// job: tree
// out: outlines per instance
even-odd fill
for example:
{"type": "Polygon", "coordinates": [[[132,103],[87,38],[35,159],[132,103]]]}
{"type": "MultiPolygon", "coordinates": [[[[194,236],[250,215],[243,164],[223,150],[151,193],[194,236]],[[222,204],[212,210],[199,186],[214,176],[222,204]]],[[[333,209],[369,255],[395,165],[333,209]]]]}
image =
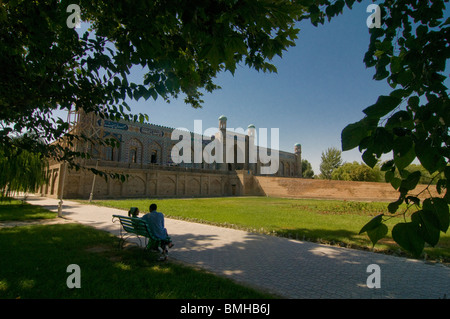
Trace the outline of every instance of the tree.
{"type": "Polygon", "coordinates": [[[305,178],[313,178],[314,176],[314,172],[312,168],[312,165],[305,159],[303,159],[302,162],[302,177],[305,178]]]}
{"type": "Polygon", "coordinates": [[[444,11],[447,0],[433,1],[386,0],[380,3],[382,26],[370,30],[370,44],[364,59],[366,66],[375,68],[374,80],[387,80],[393,91],[388,95],[380,96],[376,102],[363,110],[364,119],[349,125],[342,132],[342,147],[344,151],[359,147],[364,162],[372,168],[376,165],[382,154],[392,153],[392,159],[382,165],[381,169],[385,172],[386,181],[399,191],[399,199],[387,206],[391,216],[382,214],[373,219],[361,229],[361,233],[367,232],[373,244],[386,235],[388,230],[384,221],[397,213],[401,204],[406,202],[407,208],[399,214],[404,216],[405,221],[395,225],[392,230],[393,239],[402,247],[417,256],[422,253],[425,243],[434,246],[438,243],[441,231],[446,232],[449,227],[450,179],[450,138],[449,134],[450,114],[450,104],[447,88],[444,84],[446,63],[450,55],[450,18],[444,19],[444,11]],[[426,193],[432,182],[418,193],[413,193],[422,176],[420,169],[409,170],[405,169],[416,158],[431,176],[436,173],[436,190],[442,197],[429,197],[421,201],[418,196],[419,193],[426,193]]]}
{"type": "Polygon", "coordinates": [[[322,152],[321,159],[321,163],[319,168],[321,172],[321,178],[327,179],[331,179],[333,171],[342,165],[342,160],[341,156],[342,152],[338,149],[334,147],[330,147],[324,152],[326,153],[322,152]]]}
{"type": "MultiPolygon", "coordinates": [[[[52,113],[56,110],[80,110],[113,120],[123,119],[141,122],[149,118],[144,114],[132,114],[126,99],[161,98],[168,100],[183,95],[186,103],[196,108],[202,105],[202,94],[219,88],[213,81],[219,72],[234,72],[238,63],[244,63],[252,68],[266,72],[275,72],[277,68],[269,61],[276,55],[281,56],[283,51],[294,44],[298,31],[294,24],[305,11],[303,6],[294,1],[229,1],[225,0],[199,1],[186,1],[172,0],[154,1],[102,0],[92,1],[82,0],[67,13],[71,0],[48,0],[22,1],[0,2],[0,96],[0,144],[12,149],[16,146],[10,134],[26,132],[43,137],[46,142],[37,152],[67,163],[72,167],[78,168],[77,157],[90,155],[72,151],[71,147],[76,139],[90,140],[84,135],[76,136],[67,132],[70,124],[64,119],[53,120],[52,113]],[[81,21],[89,24],[90,28],[81,35],[72,26],[79,8],[81,21]],[[132,82],[129,75],[133,67],[143,68],[146,73],[140,81],[132,82]],[[64,137],[66,143],[51,143],[64,137]]],[[[21,145],[32,152],[33,143],[21,145]]],[[[97,139],[97,143],[113,143],[97,139]]]]}
{"type": "MultiPolygon", "coordinates": [[[[37,188],[46,183],[48,180],[47,171],[48,173],[48,163],[44,157],[40,154],[26,150],[20,148],[21,144],[28,144],[28,136],[22,136],[15,139],[14,145],[19,146],[19,147],[13,149],[9,148],[0,147],[0,198],[3,198],[7,196],[12,192],[35,192],[37,188]]],[[[37,139],[33,138],[34,142],[37,139]]]]}
{"type": "Polygon", "coordinates": [[[335,180],[359,181],[376,182],[381,181],[382,177],[380,172],[379,167],[375,166],[374,168],[370,168],[370,167],[364,164],[355,161],[352,163],[345,163],[341,166],[336,169],[332,172],[332,179],[335,180]]]}

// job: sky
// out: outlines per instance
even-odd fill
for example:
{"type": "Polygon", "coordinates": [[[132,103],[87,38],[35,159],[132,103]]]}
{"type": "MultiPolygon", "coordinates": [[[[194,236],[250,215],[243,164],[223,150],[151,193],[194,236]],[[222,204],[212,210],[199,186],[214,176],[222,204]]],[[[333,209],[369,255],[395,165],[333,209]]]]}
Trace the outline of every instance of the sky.
{"type": "MultiPolygon", "coordinates": [[[[307,20],[300,22],[297,26],[300,30],[295,46],[284,52],[282,58],[275,58],[272,62],[277,67],[278,73],[264,73],[249,68],[243,63],[239,65],[234,75],[228,72],[220,73],[214,81],[222,89],[203,95],[203,108],[195,109],[184,103],[184,96],[167,103],[162,98],[134,101],[127,101],[133,114],[142,113],[149,115],[149,123],[175,128],[185,128],[194,132],[194,120],[201,120],[203,132],[209,128],[218,128],[218,118],[222,115],[227,116],[227,128],[242,128],[246,130],[249,124],[254,124],[258,133],[258,128],[266,128],[269,133],[267,146],[271,147],[270,140],[270,128],[279,128],[279,149],[283,151],[294,152],[294,145],[299,142],[302,146],[302,158],[310,162],[315,173],[320,175],[321,154],[331,147],[341,149],[341,132],[347,125],[358,121],[364,117],[362,110],[375,103],[380,95],[387,95],[392,91],[386,80],[378,81],[373,80],[374,68],[366,68],[363,59],[369,44],[369,29],[366,21],[372,12],[367,12],[367,7],[373,1],[366,1],[362,3],[355,3],[352,10],[345,7],[343,14],[322,25],[315,27],[307,20]]],[[[361,154],[357,149],[341,153],[344,162],[362,162],[361,154]]],[[[129,80],[136,83],[141,83],[144,72],[134,69],[129,80]]],[[[81,25],[81,33],[86,26],[81,25]]],[[[447,7],[446,15],[450,15],[447,7]]],[[[383,160],[390,158],[386,155],[383,160]]]]}
{"type": "MultiPolygon", "coordinates": [[[[279,150],[293,152],[295,143],[302,144],[302,158],[310,162],[316,175],[320,173],[321,154],[331,147],[341,148],[341,132],[346,125],[358,121],[364,117],[362,110],[375,103],[379,95],[387,94],[391,91],[386,81],[373,81],[374,69],[367,69],[363,61],[369,42],[369,30],[366,21],[371,13],[366,12],[368,3],[356,4],[352,10],[344,8],[344,14],[336,17],[329,23],[315,27],[307,20],[298,24],[300,31],[295,46],[285,51],[282,58],[273,59],[273,64],[277,67],[278,73],[264,73],[248,68],[243,62],[232,76],[229,72],[219,74],[215,82],[223,88],[204,95],[203,109],[195,109],[185,104],[182,97],[168,104],[161,99],[152,99],[129,102],[133,113],[148,113],[150,123],[177,128],[182,127],[194,131],[194,120],[202,120],[203,130],[212,127],[218,127],[218,119],[222,114],[227,117],[227,128],[247,128],[249,124],[254,124],[257,128],[267,128],[269,133],[268,145],[270,148],[270,128],[279,128],[279,150]]],[[[362,161],[360,152],[356,149],[342,153],[343,162],[362,161]]]]}

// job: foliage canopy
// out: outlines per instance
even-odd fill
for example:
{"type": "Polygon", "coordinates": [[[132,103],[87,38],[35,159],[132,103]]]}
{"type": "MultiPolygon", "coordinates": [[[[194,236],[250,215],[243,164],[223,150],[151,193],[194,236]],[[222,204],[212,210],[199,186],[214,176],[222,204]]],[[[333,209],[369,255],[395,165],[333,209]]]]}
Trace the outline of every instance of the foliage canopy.
{"type": "MultiPolygon", "coordinates": [[[[381,27],[370,29],[370,44],[364,59],[366,66],[375,68],[374,80],[387,80],[393,91],[388,96],[380,96],[376,102],[362,111],[365,115],[363,119],[346,127],[342,132],[342,147],[344,151],[359,147],[364,162],[373,168],[383,154],[392,153],[392,159],[382,165],[381,170],[385,172],[385,180],[400,192],[398,200],[389,205],[389,213],[395,214],[403,202],[409,207],[400,214],[405,215],[408,210],[415,210],[408,221],[395,225],[392,230],[393,239],[401,246],[416,255],[420,255],[426,242],[433,247],[438,243],[440,232],[447,232],[449,225],[450,181],[450,154],[449,143],[450,105],[448,90],[444,83],[447,78],[444,74],[447,61],[450,56],[450,18],[445,19],[444,13],[448,0],[433,1],[387,0],[379,3],[381,10],[381,27]],[[434,198],[430,196],[421,202],[417,193],[412,194],[423,175],[419,169],[411,170],[406,169],[416,158],[431,175],[437,172],[436,189],[443,198],[434,198]]],[[[374,244],[387,233],[388,229],[383,222],[385,216],[381,215],[370,222],[360,231],[368,233],[374,244]]],[[[421,192],[426,192],[431,183],[421,192]]]]}
{"type": "Polygon", "coordinates": [[[196,1],[169,0],[159,1],[78,1],[82,21],[89,23],[90,28],[80,36],[74,28],[68,28],[67,20],[70,14],[66,11],[72,0],[51,0],[23,1],[3,1],[0,5],[0,72],[0,143],[8,147],[12,146],[11,132],[28,132],[46,139],[47,143],[39,152],[74,165],[74,160],[82,154],[71,152],[70,145],[75,138],[89,138],[85,136],[76,137],[66,133],[70,125],[63,119],[53,120],[52,112],[56,110],[80,110],[113,120],[123,119],[143,121],[148,118],[145,114],[133,115],[125,99],[169,99],[184,94],[186,103],[194,107],[201,107],[203,92],[211,92],[219,87],[212,82],[218,73],[224,71],[234,72],[237,64],[243,62],[253,69],[272,72],[277,70],[270,60],[294,44],[298,30],[294,24],[304,12],[304,7],[295,1],[236,1],[232,0],[196,1]],[[146,72],[140,83],[131,83],[130,74],[132,67],[142,67],[146,72]],[[70,143],[66,145],[58,143],[48,144],[63,137],[70,143]]]}

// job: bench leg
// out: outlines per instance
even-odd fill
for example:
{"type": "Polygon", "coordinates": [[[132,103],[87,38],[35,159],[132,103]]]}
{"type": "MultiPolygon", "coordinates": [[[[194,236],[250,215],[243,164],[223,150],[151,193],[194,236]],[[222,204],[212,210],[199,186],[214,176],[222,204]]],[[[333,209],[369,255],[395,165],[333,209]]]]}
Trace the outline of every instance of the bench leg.
{"type": "Polygon", "coordinates": [[[119,239],[119,250],[123,249],[123,246],[125,241],[121,236],[119,239]]]}

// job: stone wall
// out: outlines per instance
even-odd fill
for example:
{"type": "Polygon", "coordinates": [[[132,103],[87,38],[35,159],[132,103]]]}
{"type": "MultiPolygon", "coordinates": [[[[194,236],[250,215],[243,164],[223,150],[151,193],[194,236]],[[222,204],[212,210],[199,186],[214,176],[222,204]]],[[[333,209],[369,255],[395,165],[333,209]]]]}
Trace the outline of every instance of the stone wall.
{"type": "Polygon", "coordinates": [[[242,195],[243,185],[235,172],[224,172],[174,168],[161,168],[155,165],[148,165],[144,167],[140,165],[126,164],[127,167],[101,167],[105,172],[129,175],[128,179],[123,184],[120,180],[109,178],[107,180],[97,175],[94,182],[94,174],[87,170],[67,170],[64,177],[64,167],[60,164],[50,165],[51,178],[49,184],[41,187],[39,193],[43,196],[59,198],[63,191],[63,199],[89,199],[93,186],[93,199],[122,198],[167,197],[204,197],[227,196],[237,196],[242,195]],[[62,187],[64,179],[64,188],[62,187]]]}
{"type": "MultiPolygon", "coordinates": [[[[288,178],[278,177],[254,176],[260,188],[266,196],[275,197],[302,198],[335,199],[373,201],[392,201],[398,199],[399,194],[389,183],[363,182],[327,180],[288,178]]],[[[432,186],[430,190],[433,196],[439,196],[432,186]]],[[[417,189],[421,191],[420,184],[417,189]]]]}
{"type": "MultiPolygon", "coordinates": [[[[115,163],[113,167],[111,162],[99,162],[102,170],[113,173],[128,174],[129,178],[123,183],[116,179],[107,179],[97,176],[94,181],[94,174],[85,170],[68,170],[64,175],[64,166],[60,164],[54,164],[50,166],[50,184],[42,186],[39,193],[43,196],[59,198],[62,191],[64,199],[89,199],[94,183],[93,199],[118,198],[122,198],[201,197],[240,196],[261,196],[295,198],[337,199],[371,201],[392,201],[398,198],[399,194],[389,183],[360,182],[306,179],[289,177],[255,176],[250,170],[224,171],[197,169],[190,169],[175,167],[160,167],[156,165],[149,165],[126,163],[115,163]],[[102,167],[102,163],[110,165],[102,167]]],[[[435,196],[439,196],[432,186],[429,191],[435,196]]],[[[95,167],[92,162],[89,167],[95,167]]],[[[419,185],[418,190],[422,190],[419,185]]]]}

